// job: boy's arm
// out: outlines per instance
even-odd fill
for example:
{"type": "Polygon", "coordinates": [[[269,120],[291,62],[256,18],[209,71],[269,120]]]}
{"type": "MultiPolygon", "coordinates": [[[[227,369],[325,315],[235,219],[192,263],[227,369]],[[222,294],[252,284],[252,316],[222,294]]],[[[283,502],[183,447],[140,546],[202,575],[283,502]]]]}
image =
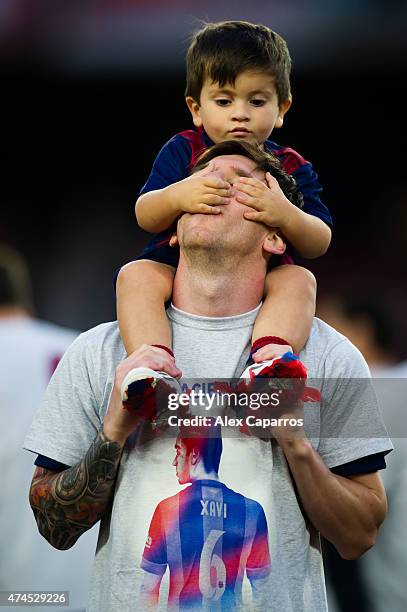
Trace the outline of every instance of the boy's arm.
{"type": "MultiPolygon", "coordinates": [[[[135,208],[137,221],[142,228],[151,232],[159,232],[169,228],[182,212],[212,214],[217,214],[221,211],[217,206],[227,204],[230,193],[230,187],[229,183],[214,175],[208,176],[193,175],[166,187],[142,194],[137,201],[135,208]]],[[[206,169],[209,174],[211,170],[210,163],[206,169]]]]}
{"type": "Polygon", "coordinates": [[[196,187],[195,191],[191,190],[191,184],[183,180],[189,180],[191,157],[191,143],[181,134],[177,134],[162,147],[155,160],[149,177],[136,203],[136,217],[140,226],[147,231],[160,232],[169,228],[182,212],[193,212],[214,213],[213,206],[219,204],[225,203],[222,199],[230,185],[221,181],[203,185],[202,180],[200,190],[196,187]]]}
{"type": "Polygon", "coordinates": [[[330,244],[332,235],[331,230],[327,224],[319,218],[303,211],[289,202],[288,203],[286,221],[280,227],[284,235],[287,239],[302,257],[310,259],[318,257],[325,254],[330,244]]]}
{"type": "Polygon", "coordinates": [[[171,189],[165,189],[169,186],[175,185],[180,181],[188,176],[189,163],[191,152],[186,140],[178,134],[165,143],[155,159],[150,175],[137,200],[135,207],[136,218],[139,225],[147,231],[159,232],[169,228],[181,212],[173,209],[171,198],[171,189]]]}
{"type": "Polygon", "coordinates": [[[170,227],[180,214],[180,210],[176,210],[171,199],[171,186],[165,188],[159,189],[142,194],[137,200],[135,206],[135,213],[138,224],[144,230],[152,232],[160,232],[170,227]]]}
{"type": "Polygon", "coordinates": [[[165,190],[166,186],[174,185],[188,176],[191,153],[190,144],[181,134],[177,134],[164,144],[154,161],[151,172],[146,183],[143,187],[135,206],[135,212],[138,224],[147,231],[159,232],[171,226],[180,213],[172,210],[172,206],[168,201],[171,195],[171,190],[165,190]]]}
{"type": "Polygon", "coordinates": [[[239,177],[237,200],[255,210],[244,212],[244,217],[250,220],[264,223],[272,227],[279,227],[287,239],[303,258],[315,258],[324,254],[328,249],[331,239],[331,231],[328,225],[319,218],[303,211],[287,199],[280,187],[278,181],[270,173],[266,173],[267,184],[255,178],[239,177]]]}

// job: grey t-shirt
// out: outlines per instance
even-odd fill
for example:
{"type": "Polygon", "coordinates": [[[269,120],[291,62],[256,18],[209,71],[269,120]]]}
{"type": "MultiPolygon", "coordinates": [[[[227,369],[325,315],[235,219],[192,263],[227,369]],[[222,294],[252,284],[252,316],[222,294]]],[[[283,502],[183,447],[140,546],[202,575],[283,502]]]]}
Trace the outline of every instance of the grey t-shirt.
{"type": "MultiPolygon", "coordinates": [[[[260,504],[266,517],[271,569],[264,587],[268,593],[266,609],[277,612],[325,612],[327,608],[319,536],[302,512],[283,453],[277,444],[255,437],[224,437],[219,478],[228,488],[260,504]]],[[[156,505],[182,490],[174,474],[174,439],[159,437],[147,440],[131,435],[123,452],[111,512],[102,520],[89,597],[89,612],[140,611],[140,591],[145,571],[140,567],[146,539],[156,505]]],[[[52,379],[42,406],[35,418],[25,441],[25,448],[68,465],[76,464],[84,455],[101,427],[107,409],[116,367],[126,356],[115,322],[101,325],[83,334],[69,349],[52,379]]],[[[310,337],[300,356],[311,379],[320,379],[324,400],[321,406],[313,404],[312,443],[328,467],[334,467],[377,452],[386,451],[392,448],[376,409],[366,397],[345,384],[347,379],[361,379],[369,376],[368,368],[358,350],[343,336],[316,318],[310,337]],[[324,431],[342,431],[362,431],[364,419],[371,427],[375,437],[321,436],[324,431]]],[[[252,328],[258,309],[235,317],[211,318],[192,315],[171,307],[168,313],[173,332],[173,345],[177,363],[185,378],[214,379],[240,376],[249,351],[252,328]]],[[[198,609],[212,610],[253,609],[250,584],[244,576],[241,600],[238,595],[232,608],[220,600],[205,599],[198,609]]],[[[160,586],[160,609],[167,609],[168,569],[160,586]]]]}

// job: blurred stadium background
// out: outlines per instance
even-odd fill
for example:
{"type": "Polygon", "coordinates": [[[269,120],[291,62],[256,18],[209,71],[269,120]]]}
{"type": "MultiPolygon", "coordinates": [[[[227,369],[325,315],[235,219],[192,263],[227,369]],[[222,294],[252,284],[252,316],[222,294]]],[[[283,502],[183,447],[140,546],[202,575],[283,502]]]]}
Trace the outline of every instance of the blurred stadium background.
{"type": "Polygon", "coordinates": [[[325,188],[324,198],[335,218],[334,239],[328,255],[308,264],[318,277],[320,295],[332,292],[368,292],[390,302],[398,327],[397,348],[402,358],[407,336],[404,313],[407,306],[405,238],[407,221],[403,127],[405,110],[404,91],[407,69],[406,2],[362,0],[292,2],[251,0],[188,2],[184,0],[89,0],[85,1],[41,0],[0,0],[0,69],[2,86],[2,131],[3,167],[0,239],[18,247],[28,259],[31,266],[38,316],[80,330],[115,317],[112,284],[114,271],[138,252],[149,236],[137,229],[132,207],[158,150],[168,137],[191,124],[183,102],[184,55],[190,33],[204,20],[241,19],[265,23],[286,37],[293,59],[293,104],[283,129],[274,135],[278,142],[292,146],[312,161],[325,188]]]}

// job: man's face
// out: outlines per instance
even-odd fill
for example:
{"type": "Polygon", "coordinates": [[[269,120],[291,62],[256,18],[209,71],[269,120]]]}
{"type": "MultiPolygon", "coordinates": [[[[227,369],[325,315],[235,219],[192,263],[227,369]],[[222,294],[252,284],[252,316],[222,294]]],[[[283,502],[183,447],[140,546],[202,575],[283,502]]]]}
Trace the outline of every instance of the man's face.
{"type": "Polygon", "coordinates": [[[176,475],[180,485],[185,484],[191,482],[190,469],[190,459],[187,453],[187,449],[183,442],[182,442],[181,438],[177,438],[175,446],[176,454],[174,460],[172,464],[176,469],[176,475]]]}
{"type": "Polygon", "coordinates": [[[253,209],[238,202],[235,197],[236,189],[236,184],[240,176],[253,177],[265,182],[265,172],[257,170],[255,162],[241,155],[227,155],[217,157],[205,168],[194,174],[196,176],[205,176],[213,174],[229,182],[232,188],[232,195],[228,204],[220,206],[221,212],[217,215],[195,214],[185,213],[179,221],[177,234],[180,246],[186,250],[205,246],[226,255],[228,251],[245,255],[257,249],[261,254],[261,246],[270,229],[263,225],[243,218],[244,212],[253,209]]]}

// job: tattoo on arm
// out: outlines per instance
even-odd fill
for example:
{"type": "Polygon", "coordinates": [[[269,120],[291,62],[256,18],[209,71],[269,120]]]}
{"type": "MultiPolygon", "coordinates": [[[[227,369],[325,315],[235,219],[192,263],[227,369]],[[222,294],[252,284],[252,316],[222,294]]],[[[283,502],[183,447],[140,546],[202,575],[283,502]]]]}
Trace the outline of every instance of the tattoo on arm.
{"type": "Polygon", "coordinates": [[[39,467],[35,470],[30,491],[30,501],[40,533],[56,548],[63,550],[71,547],[81,535],[95,524],[101,517],[110,503],[113,493],[117,471],[120,460],[122,448],[118,443],[109,441],[101,430],[97,436],[83,459],[77,465],[58,473],[39,467]]]}

